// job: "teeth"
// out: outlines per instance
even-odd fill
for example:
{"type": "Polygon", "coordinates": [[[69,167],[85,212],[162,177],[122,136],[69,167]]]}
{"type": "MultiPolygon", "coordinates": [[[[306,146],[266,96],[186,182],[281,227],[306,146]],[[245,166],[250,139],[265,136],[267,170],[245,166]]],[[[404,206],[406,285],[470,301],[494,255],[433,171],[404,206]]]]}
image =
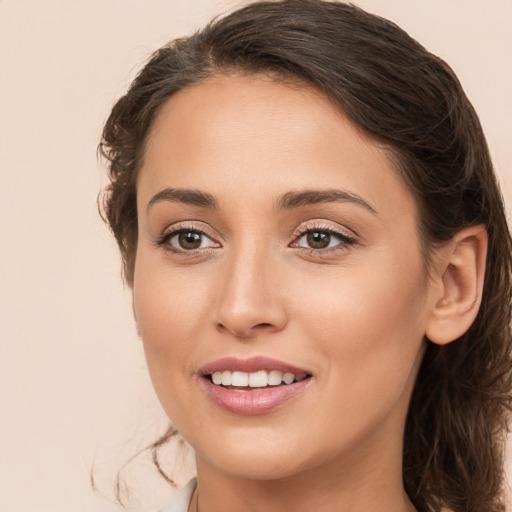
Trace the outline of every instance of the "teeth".
{"type": "Polygon", "coordinates": [[[269,386],[276,386],[282,383],[289,384],[303,380],[308,376],[304,372],[296,376],[294,373],[284,373],[274,370],[270,371],[262,370],[250,373],[245,372],[225,370],[221,372],[214,372],[211,376],[212,382],[217,385],[241,387],[261,388],[269,386]]]}
{"type": "Polygon", "coordinates": [[[268,373],[268,385],[273,386],[279,385],[281,384],[283,375],[282,372],[273,370],[268,373]]]}
{"type": "MultiPolygon", "coordinates": [[[[232,386],[243,387],[247,387],[249,383],[249,374],[245,372],[233,371],[231,377],[231,384],[232,386]]],[[[223,372],[223,374],[225,373],[227,372],[223,372]]]]}
{"type": "Polygon", "coordinates": [[[268,381],[267,376],[267,372],[263,370],[264,371],[253,372],[255,373],[250,373],[248,376],[248,382],[250,387],[264,387],[266,386],[268,381]]]}
{"type": "Polygon", "coordinates": [[[285,373],[283,376],[283,382],[286,384],[290,384],[294,381],[295,377],[295,375],[291,373],[285,373]]]}
{"type": "Polygon", "coordinates": [[[222,385],[227,386],[232,384],[232,373],[229,371],[223,371],[221,374],[222,385]]]}

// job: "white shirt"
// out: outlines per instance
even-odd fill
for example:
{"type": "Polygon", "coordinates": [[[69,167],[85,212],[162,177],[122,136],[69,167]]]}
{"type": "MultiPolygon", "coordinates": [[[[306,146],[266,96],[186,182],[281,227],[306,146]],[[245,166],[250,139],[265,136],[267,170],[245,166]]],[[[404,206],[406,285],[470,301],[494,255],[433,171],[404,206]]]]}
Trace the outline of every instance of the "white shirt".
{"type": "Polygon", "coordinates": [[[180,490],[172,499],[172,500],[165,505],[160,509],[156,512],[187,512],[193,493],[196,488],[197,483],[197,479],[193,477],[193,479],[189,481],[187,485],[180,490]]]}

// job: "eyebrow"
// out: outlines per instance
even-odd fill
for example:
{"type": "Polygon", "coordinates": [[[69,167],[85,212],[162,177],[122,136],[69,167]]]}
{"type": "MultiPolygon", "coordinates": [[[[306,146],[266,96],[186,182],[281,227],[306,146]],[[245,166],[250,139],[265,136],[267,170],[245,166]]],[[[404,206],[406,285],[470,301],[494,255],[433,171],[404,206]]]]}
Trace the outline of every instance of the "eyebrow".
{"type": "MultiPolygon", "coordinates": [[[[378,214],[366,201],[356,194],[347,191],[330,189],[328,190],[308,190],[297,192],[290,192],[286,193],[280,197],[277,203],[277,210],[293,209],[314,204],[336,202],[351,202],[363,207],[374,214],[378,214]]],[[[164,201],[177,202],[210,209],[218,209],[218,204],[213,195],[196,189],[186,189],[166,188],[153,195],[147,205],[147,210],[157,202],[164,201]]]]}
{"type": "Polygon", "coordinates": [[[147,210],[156,203],[162,201],[178,202],[181,203],[188,204],[204,208],[217,209],[218,205],[214,197],[210,194],[194,189],[185,189],[165,188],[153,196],[148,203],[146,208],[147,210]]]}
{"type": "Polygon", "coordinates": [[[279,200],[277,204],[277,210],[298,208],[304,206],[321,203],[340,202],[350,202],[363,207],[373,213],[377,215],[377,212],[364,200],[356,194],[346,191],[329,189],[331,190],[308,190],[297,192],[289,192],[283,195],[279,200]]]}

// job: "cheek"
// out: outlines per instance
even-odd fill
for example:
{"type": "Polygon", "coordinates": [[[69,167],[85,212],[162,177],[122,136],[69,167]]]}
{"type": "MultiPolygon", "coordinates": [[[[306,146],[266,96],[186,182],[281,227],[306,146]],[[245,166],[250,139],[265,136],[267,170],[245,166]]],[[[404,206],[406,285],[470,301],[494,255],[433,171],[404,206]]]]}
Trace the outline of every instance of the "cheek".
{"type": "Polygon", "coordinates": [[[190,271],[154,263],[149,257],[147,263],[142,256],[136,266],[133,292],[134,296],[134,307],[137,320],[143,339],[147,338],[148,342],[156,344],[162,343],[167,347],[170,340],[177,349],[183,344],[185,344],[199,327],[198,318],[205,318],[212,300],[208,279],[202,277],[199,270],[190,271]]]}
{"type": "Polygon", "coordinates": [[[314,286],[308,286],[307,280],[301,280],[301,286],[309,289],[308,293],[296,293],[297,297],[308,297],[302,303],[297,305],[300,330],[307,333],[306,337],[313,349],[320,353],[328,370],[325,375],[326,382],[334,383],[334,387],[348,392],[340,393],[341,399],[349,403],[351,408],[367,408],[369,403],[381,396],[383,406],[398,398],[414,375],[422,349],[425,323],[425,301],[427,289],[421,262],[411,265],[394,263],[395,258],[374,259],[374,266],[346,268],[342,272],[334,273],[319,288],[317,279],[314,286]]]}
{"type": "Polygon", "coordinates": [[[180,397],[180,389],[185,381],[184,377],[189,378],[193,373],[194,354],[201,349],[201,344],[205,338],[203,331],[207,320],[211,315],[211,306],[212,299],[207,280],[199,278],[192,280],[187,272],[173,270],[168,268],[164,269],[160,266],[148,264],[141,258],[136,269],[133,292],[134,296],[134,309],[143,342],[148,367],[155,389],[166,409],[175,396],[180,397]]]}

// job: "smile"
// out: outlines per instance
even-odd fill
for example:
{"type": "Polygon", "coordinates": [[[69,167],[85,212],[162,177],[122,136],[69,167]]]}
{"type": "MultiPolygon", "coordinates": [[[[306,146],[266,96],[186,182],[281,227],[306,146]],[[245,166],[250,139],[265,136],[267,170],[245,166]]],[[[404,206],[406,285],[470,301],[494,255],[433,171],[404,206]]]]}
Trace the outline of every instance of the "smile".
{"type": "Polygon", "coordinates": [[[226,387],[227,386],[237,389],[244,388],[265,388],[268,386],[278,386],[282,384],[288,385],[294,382],[298,382],[307,378],[307,373],[303,372],[297,375],[288,372],[284,373],[278,370],[264,370],[248,373],[248,372],[224,370],[225,371],[217,371],[211,374],[211,380],[213,384],[226,387]]]}
{"type": "Polygon", "coordinates": [[[267,413],[284,406],[288,401],[304,392],[312,380],[312,374],[306,370],[295,367],[282,362],[264,357],[256,357],[246,360],[242,360],[235,358],[225,358],[207,365],[200,370],[201,380],[208,397],[218,406],[228,412],[241,415],[255,415],[267,413]]]}

